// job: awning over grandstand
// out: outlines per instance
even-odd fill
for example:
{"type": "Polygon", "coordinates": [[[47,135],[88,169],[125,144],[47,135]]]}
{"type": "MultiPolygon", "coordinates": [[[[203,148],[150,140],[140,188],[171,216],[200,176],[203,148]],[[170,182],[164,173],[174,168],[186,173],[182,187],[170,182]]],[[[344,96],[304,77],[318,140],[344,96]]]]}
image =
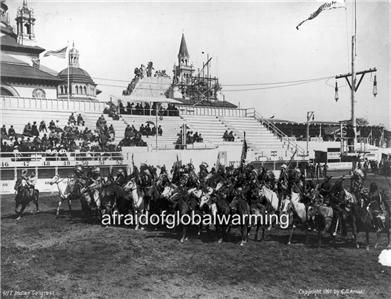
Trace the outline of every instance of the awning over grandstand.
{"type": "Polygon", "coordinates": [[[166,103],[181,104],[181,102],[174,99],[162,97],[141,97],[129,95],[130,96],[122,96],[121,98],[127,102],[149,102],[166,103]]]}

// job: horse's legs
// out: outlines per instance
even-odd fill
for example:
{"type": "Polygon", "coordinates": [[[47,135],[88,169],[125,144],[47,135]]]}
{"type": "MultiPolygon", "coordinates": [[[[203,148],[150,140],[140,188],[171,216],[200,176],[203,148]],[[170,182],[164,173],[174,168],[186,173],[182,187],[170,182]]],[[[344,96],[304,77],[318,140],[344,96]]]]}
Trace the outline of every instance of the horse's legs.
{"type": "Polygon", "coordinates": [[[240,246],[243,246],[246,242],[247,244],[248,232],[248,228],[246,224],[245,224],[241,226],[241,232],[242,240],[240,244],[240,246]]]}
{"type": "Polygon", "coordinates": [[[291,242],[293,235],[294,230],[296,226],[293,224],[291,229],[288,241],[288,245],[291,245],[291,242]]]}
{"type": "Polygon", "coordinates": [[[63,198],[61,196],[60,199],[58,203],[58,206],[56,212],[56,217],[58,217],[60,212],[60,206],[61,208],[63,198]]]}
{"type": "Polygon", "coordinates": [[[308,228],[307,226],[305,229],[305,245],[309,244],[308,243],[309,235],[309,224],[307,223],[308,228]]]}
{"type": "Polygon", "coordinates": [[[320,248],[322,243],[322,231],[320,230],[318,230],[318,248],[320,248]]]}
{"type": "MultiPolygon", "coordinates": [[[[366,236],[366,250],[369,251],[369,229],[367,228],[365,232],[366,236]]],[[[377,241],[378,239],[378,233],[376,233],[377,237],[377,241]]]]}
{"type": "Polygon", "coordinates": [[[260,228],[259,224],[257,224],[256,229],[255,235],[254,238],[255,241],[258,241],[259,228],[260,228]]]}
{"type": "Polygon", "coordinates": [[[18,216],[16,220],[20,220],[25,209],[27,205],[23,203],[21,204],[21,208],[19,212],[18,211],[18,216]]]}
{"type": "Polygon", "coordinates": [[[352,224],[352,230],[353,240],[357,249],[360,247],[360,246],[357,239],[357,231],[356,218],[353,216],[351,216],[352,220],[351,218],[352,224]]]}
{"type": "Polygon", "coordinates": [[[187,226],[185,225],[181,225],[183,226],[182,229],[182,235],[180,241],[182,243],[186,240],[184,239],[188,239],[186,238],[187,226]]]}
{"type": "Polygon", "coordinates": [[[227,228],[223,225],[219,225],[216,227],[216,231],[218,236],[218,243],[222,243],[225,237],[225,235],[227,228]]]}
{"type": "Polygon", "coordinates": [[[39,213],[39,192],[35,192],[37,193],[34,193],[34,201],[36,208],[36,213],[39,213]]]}
{"type": "Polygon", "coordinates": [[[70,213],[72,211],[71,200],[69,197],[68,201],[68,205],[70,213]]]}

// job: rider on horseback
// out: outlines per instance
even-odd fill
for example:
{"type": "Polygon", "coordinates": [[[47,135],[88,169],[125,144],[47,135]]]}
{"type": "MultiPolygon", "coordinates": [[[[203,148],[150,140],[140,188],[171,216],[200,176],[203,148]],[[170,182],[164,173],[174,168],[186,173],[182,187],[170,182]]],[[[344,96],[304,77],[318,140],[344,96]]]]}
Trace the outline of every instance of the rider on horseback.
{"type": "Polygon", "coordinates": [[[100,169],[99,167],[95,167],[91,172],[89,179],[89,183],[88,188],[92,196],[92,197],[99,208],[100,199],[99,201],[99,193],[101,186],[102,188],[102,183],[103,181],[100,173],[100,169]]]}
{"type": "Polygon", "coordinates": [[[373,218],[374,225],[378,232],[381,232],[385,227],[385,223],[387,210],[386,203],[378,189],[377,183],[373,182],[370,184],[370,188],[368,196],[369,203],[368,206],[368,210],[373,218]]]}
{"type": "Polygon", "coordinates": [[[288,165],[284,164],[281,166],[281,170],[280,175],[278,181],[278,190],[283,199],[284,198],[288,195],[289,195],[288,186],[288,175],[287,166],[288,165]]]}
{"type": "Polygon", "coordinates": [[[114,182],[115,183],[120,186],[123,187],[126,183],[126,175],[124,169],[120,168],[118,171],[117,177],[116,178],[114,182]]]}
{"type": "MultiPolygon", "coordinates": [[[[31,177],[27,176],[27,170],[25,169],[23,169],[21,175],[17,180],[15,184],[14,189],[18,194],[24,186],[26,188],[31,192],[32,195],[34,191],[34,186],[30,180],[30,178],[31,177]]],[[[36,181],[35,182],[36,184],[36,181]]]]}

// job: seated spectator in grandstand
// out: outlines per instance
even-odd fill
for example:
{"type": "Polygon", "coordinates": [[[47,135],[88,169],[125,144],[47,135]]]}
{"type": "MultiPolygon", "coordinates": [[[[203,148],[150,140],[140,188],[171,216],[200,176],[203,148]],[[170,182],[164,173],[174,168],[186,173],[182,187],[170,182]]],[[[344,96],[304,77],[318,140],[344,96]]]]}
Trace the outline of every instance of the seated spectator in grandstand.
{"type": "Polygon", "coordinates": [[[158,135],[161,136],[162,136],[163,132],[161,125],[159,125],[158,128],[158,135]]]}
{"type": "Polygon", "coordinates": [[[146,133],[145,129],[144,124],[141,124],[140,128],[139,129],[140,134],[144,136],[146,135],[146,133]]]}
{"type": "Polygon", "coordinates": [[[23,134],[23,135],[31,137],[32,135],[33,137],[32,132],[32,128],[30,123],[26,123],[28,124],[24,127],[23,134]]]}
{"type": "Polygon", "coordinates": [[[56,128],[56,127],[55,123],[52,119],[49,124],[49,130],[55,130],[56,128]]]}
{"type": "Polygon", "coordinates": [[[150,103],[145,103],[144,110],[144,114],[146,115],[150,115],[150,108],[151,108],[149,104],[150,103]]]}
{"type": "Polygon", "coordinates": [[[0,147],[1,152],[10,152],[10,148],[12,148],[6,143],[8,142],[4,141],[3,142],[1,145],[1,149],[0,147]]]}
{"type": "Polygon", "coordinates": [[[77,117],[77,125],[80,126],[84,126],[85,123],[83,118],[81,114],[79,113],[77,117]]]}
{"type": "Polygon", "coordinates": [[[132,114],[133,105],[135,104],[128,102],[127,103],[126,110],[126,114],[132,114]]]}
{"type": "Polygon", "coordinates": [[[152,135],[152,131],[149,122],[145,128],[145,135],[147,136],[151,136],[152,135]]]}
{"type": "Polygon", "coordinates": [[[37,126],[36,121],[34,121],[32,127],[31,131],[33,136],[39,136],[39,134],[37,126]]]}
{"type": "Polygon", "coordinates": [[[44,120],[43,119],[40,123],[39,128],[39,132],[43,132],[43,131],[47,132],[46,124],[44,120]]]}
{"type": "Polygon", "coordinates": [[[203,136],[202,138],[201,133],[196,132],[197,136],[196,142],[202,143],[203,141],[203,136]]]}
{"type": "Polygon", "coordinates": [[[1,129],[0,136],[1,134],[1,138],[6,138],[8,137],[7,132],[6,126],[4,124],[1,129]]]}
{"type": "Polygon", "coordinates": [[[72,124],[75,125],[76,124],[76,120],[74,114],[75,113],[71,113],[71,115],[70,115],[68,120],[68,124],[72,124]]]}
{"type": "Polygon", "coordinates": [[[231,131],[228,136],[228,141],[233,142],[235,139],[233,132],[234,131],[231,131]]]}
{"type": "Polygon", "coordinates": [[[113,125],[111,124],[109,128],[109,133],[112,137],[114,141],[115,134],[115,131],[113,125]]]}
{"type": "Polygon", "coordinates": [[[98,119],[96,123],[96,128],[99,130],[106,125],[106,121],[103,115],[103,113],[98,119]]]}
{"type": "Polygon", "coordinates": [[[223,141],[228,141],[228,137],[229,135],[228,130],[226,130],[223,135],[223,141]]]}
{"type": "Polygon", "coordinates": [[[119,106],[120,114],[125,114],[125,108],[122,102],[123,101],[119,101],[119,106]]]}
{"type": "Polygon", "coordinates": [[[138,115],[142,115],[143,113],[143,109],[140,103],[137,103],[135,107],[135,114],[138,115]]]}
{"type": "Polygon", "coordinates": [[[16,134],[16,133],[13,127],[13,125],[11,125],[8,131],[8,135],[9,137],[17,135],[16,134]]]}
{"type": "Polygon", "coordinates": [[[126,128],[125,127],[124,137],[126,138],[130,138],[132,133],[132,129],[129,124],[128,124],[126,128]]]}

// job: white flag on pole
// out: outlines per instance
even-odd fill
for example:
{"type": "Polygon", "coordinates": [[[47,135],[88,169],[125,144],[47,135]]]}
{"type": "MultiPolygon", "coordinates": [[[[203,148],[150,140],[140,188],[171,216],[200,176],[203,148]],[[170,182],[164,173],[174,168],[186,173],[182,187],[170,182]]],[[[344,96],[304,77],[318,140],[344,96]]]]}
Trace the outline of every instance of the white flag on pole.
{"type": "Polygon", "coordinates": [[[322,12],[326,10],[334,9],[339,8],[345,8],[345,0],[331,0],[327,1],[321,1],[324,3],[306,19],[300,22],[296,27],[297,30],[299,30],[299,27],[304,23],[307,21],[314,19],[316,17],[322,12]]]}

